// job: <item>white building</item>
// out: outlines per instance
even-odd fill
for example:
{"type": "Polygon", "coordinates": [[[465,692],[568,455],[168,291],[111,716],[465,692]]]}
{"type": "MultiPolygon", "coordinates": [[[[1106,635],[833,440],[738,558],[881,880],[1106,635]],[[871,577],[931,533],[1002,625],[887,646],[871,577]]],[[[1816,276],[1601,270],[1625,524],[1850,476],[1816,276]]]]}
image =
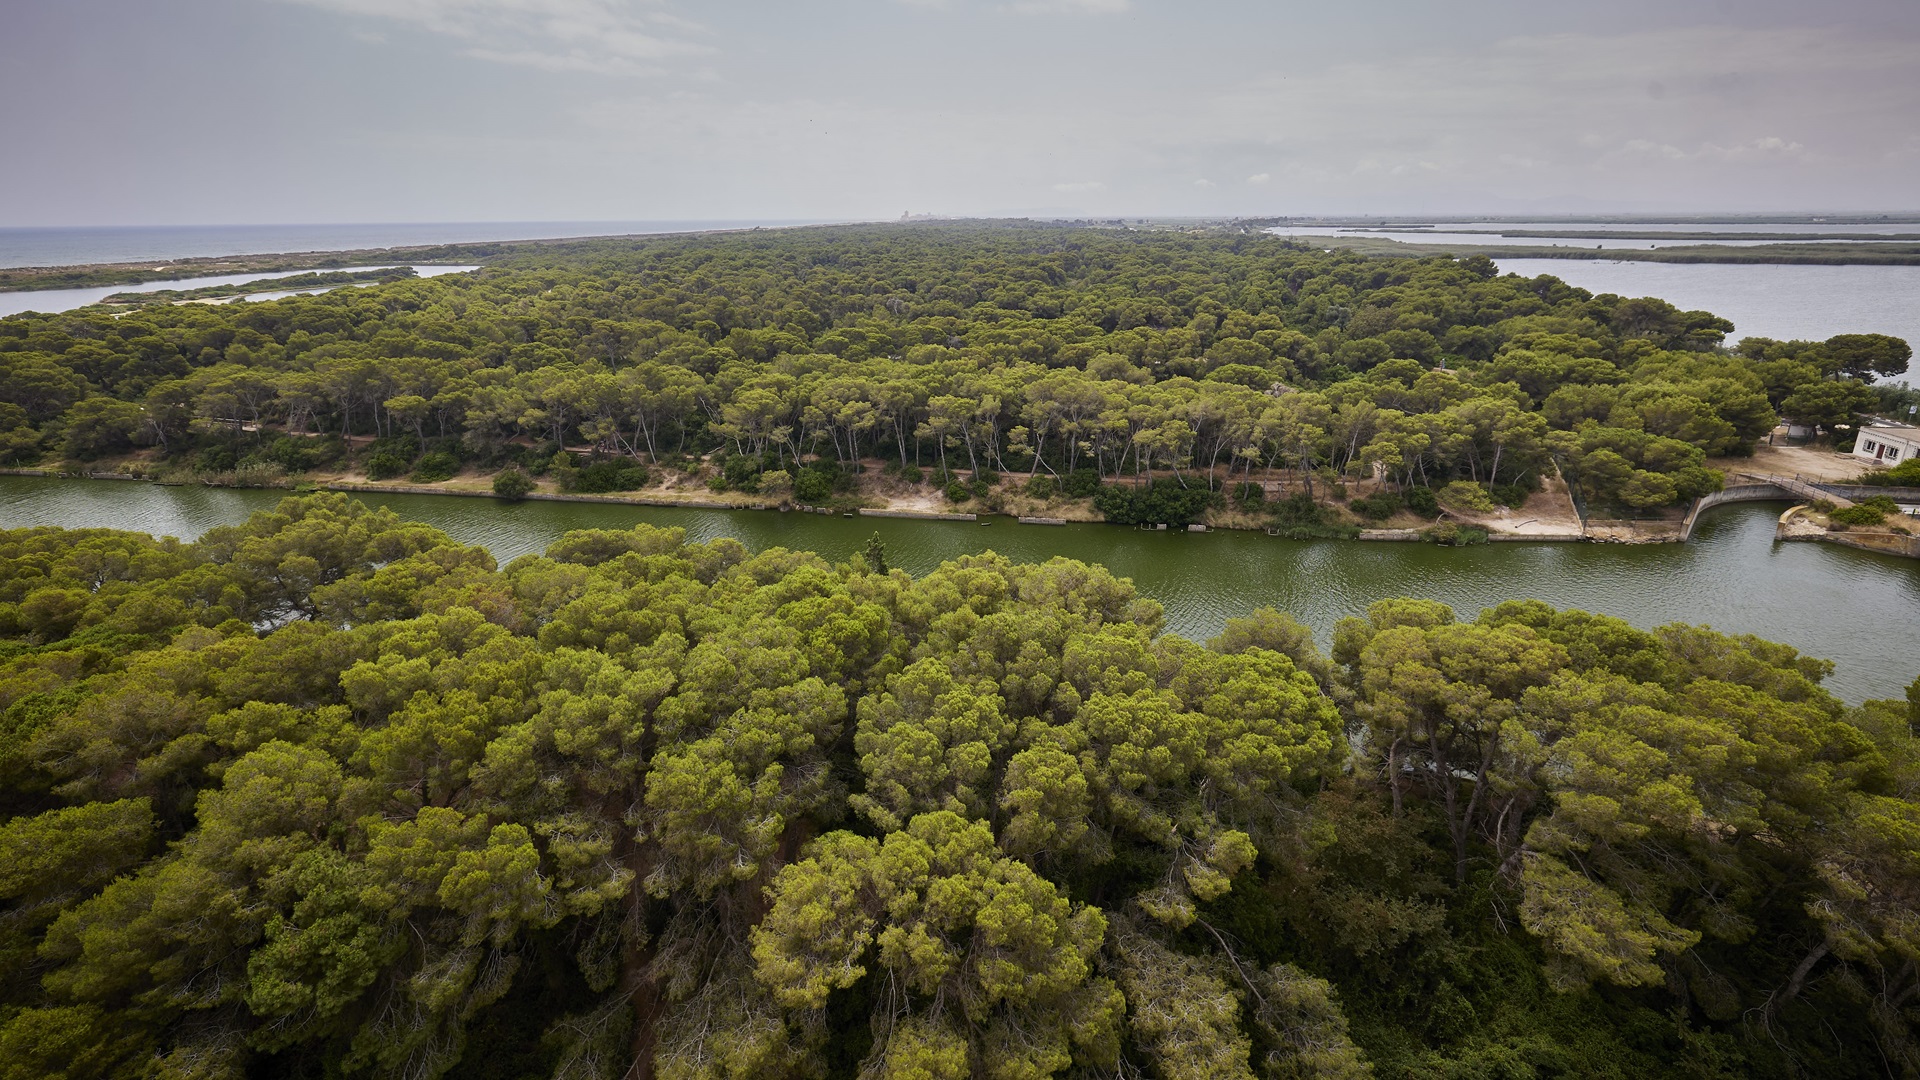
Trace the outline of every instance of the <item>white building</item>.
{"type": "Polygon", "coordinates": [[[1876,463],[1884,467],[1890,467],[1920,455],[1920,428],[1890,425],[1862,427],[1857,434],[1853,455],[1876,463]]]}

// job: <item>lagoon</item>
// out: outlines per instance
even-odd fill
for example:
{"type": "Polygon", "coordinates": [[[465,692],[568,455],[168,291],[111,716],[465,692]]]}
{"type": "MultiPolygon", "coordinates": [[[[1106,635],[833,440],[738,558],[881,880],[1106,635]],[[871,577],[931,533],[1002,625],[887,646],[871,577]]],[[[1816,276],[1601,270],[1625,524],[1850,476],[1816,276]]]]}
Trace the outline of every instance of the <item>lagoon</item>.
{"type": "MultiPolygon", "coordinates": [[[[309,270],[290,270],[210,276],[119,285],[50,290],[0,291],[0,318],[28,312],[56,313],[99,303],[107,297],[119,293],[146,293],[171,290],[182,291],[218,285],[235,285],[303,274],[386,269],[391,265],[326,267],[309,270]]],[[[477,265],[414,265],[413,269],[420,279],[478,269],[477,265]]],[[[275,299],[297,294],[325,292],[336,286],[319,286],[257,294],[253,299],[275,299]]]]}
{"type": "MultiPolygon", "coordinates": [[[[1821,340],[1842,333],[1882,333],[1920,344],[1920,266],[1674,263],[1531,258],[1495,260],[1501,271],[1529,277],[1547,274],[1594,293],[1659,297],[1684,310],[1707,310],[1736,324],[1729,343],[1750,335],[1785,340],[1821,340]]],[[[1911,381],[1916,373],[1911,364],[1905,377],[1911,381]]]]}
{"type": "MultiPolygon", "coordinates": [[[[1647,629],[1672,622],[1698,623],[1787,643],[1837,664],[1827,685],[1844,699],[1897,698],[1920,671],[1912,634],[1920,624],[1920,562],[1819,544],[1775,542],[1773,523],[1786,504],[1736,504],[1710,510],[1690,544],[1502,543],[1458,550],[1411,543],[1282,540],[1248,532],[1151,533],[1107,525],[1025,526],[1000,518],[987,527],[969,523],[539,501],[516,503],[452,496],[362,495],[367,501],[488,548],[500,562],[541,550],[568,530],[650,525],[685,528],[693,541],[732,536],[757,551],[780,545],[847,559],[877,532],[893,565],[919,575],[959,555],[992,550],[1026,562],[1061,556],[1104,564],[1165,606],[1169,631],[1201,641],[1219,632],[1225,620],[1266,604],[1294,613],[1327,644],[1336,621],[1378,599],[1403,595],[1441,599],[1466,617],[1503,600],[1529,598],[1618,616],[1647,629]]],[[[0,477],[0,528],[40,525],[119,528],[190,538],[273,506],[285,492],[160,486],[140,482],[0,477]]]]}

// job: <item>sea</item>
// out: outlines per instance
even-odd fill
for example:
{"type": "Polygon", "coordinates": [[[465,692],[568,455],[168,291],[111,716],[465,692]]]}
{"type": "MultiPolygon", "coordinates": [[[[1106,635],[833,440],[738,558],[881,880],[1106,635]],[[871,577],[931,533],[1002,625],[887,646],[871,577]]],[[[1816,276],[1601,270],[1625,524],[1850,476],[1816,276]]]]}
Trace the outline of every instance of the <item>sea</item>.
{"type": "Polygon", "coordinates": [[[549,239],[821,224],[813,220],[683,220],[675,221],[494,222],[158,226],[0,227],[0,268],[88,265],[241,255],[323,252],[508,240],[549,239]]]}

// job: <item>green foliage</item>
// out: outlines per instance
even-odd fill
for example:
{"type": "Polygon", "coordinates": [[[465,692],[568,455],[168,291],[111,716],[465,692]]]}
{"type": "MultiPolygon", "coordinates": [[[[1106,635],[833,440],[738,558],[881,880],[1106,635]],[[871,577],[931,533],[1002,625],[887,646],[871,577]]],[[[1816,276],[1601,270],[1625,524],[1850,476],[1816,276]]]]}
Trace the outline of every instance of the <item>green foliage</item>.
{"type": "Polygon", "coordinates": [[[1482,486],[1464,481],[1453,481],[1436,494],[1440,504],[1452,509],[1488,513],[1496,509],[1493,500],[1482,486]]]}
{"type": "Polygon", "coordinates": [[[1441,521],[1421,531],[1420,536],[1423,541],[1443,546],[1461,547],[1485,543],[1489,542],[1489,533],[1485,529],[1469,525],[1462,525],[1449,521],[1441,521]]]}
{"type": "Polygon", "coordinates": [[[1060,483],[1061,490],[1068,498],[1090,498],[1098,494],[1102,487],[1101,475],[1098,471],[1091,469],[1077,469],[1063,476],[1060,483]]]}
{"type": "Polygon", "coordinates": [[[831,478],[817,470],[805,470],[793,482],[794,496],[803,503],[815,504],[825,502],[833,494],[833,486],[831,478]]]}
{"type": "MultiPolygon", "coordinates": [[[[1899,1076],[1914,1069],[1917,722],[1896,702],[1846,708],[1819,686],[1827,665],[1760,640],[1506,603],[1465,624],[1432,601],[1384,601],[1336,629],[1331,660],[1277,611],[1235,619],[1208,649],[1160,635],[1160,610],[1098,567],[966,556],[919,578],[858,563],[647,529],[574,533],[502,571],[481,551],[337,496],[312,496],[186,545],[101,531],[0,533],[0,1069],[31,1076],[625,1074],[638,1047],[666,1077],[1163,1075],[1899,1076]]],[[[821,503],[876,457],[909,480],[1034,470],[1134,521],[1187,521],[1235,483],[1318,487],[1379,468],[1429,518],[1449,484],[1513,494],[1562,462],[1593,504],[1655,510],[1718,488],[1706,456],[1743,452],[1781,413],[1843,428],[1882,399],[1862,384],[1900,351],[1889,341],[1722,345],[1724,320],[1451,259],[1364,260],[1236,231],[1131,231],[1018,224],[833,229],[570,243],[504,252],[485,276],[406,281],[275,303],[0,319],[0,456],[116,454],[136,444],[225,473],[259,461],[294,471],[377,435],[363,462],[403,476],[429,446],[574,482],[603,463],[714,458],[716,487],[759,492],[779,473],[821,503]]],[[[1268,505],[1283,535],[1350,535],[1334,514],[1301,493],[1268,505]]]]}
{"type": "MultiPolygon", "coordinates": [[[[1373,260],[1219,230],[1141,231],[1007,224],[843,228],[764,235],[587,241],[499,254],[485,277],[406,280],[256,306],[157,305],[107,316],[21,316],[0,327],[0,457],[30,458],[49,448],[85,461],[151,443],[173,457],[216,432],[237,449],[250,436],[378,436],[361,465],[382,479],[414,472],[423,447],[459,444],[462,460],[515,460],[538,476],[567,445],[653,462],[714,453],[716,489],[759,492],[759,474],[882,460],[913,484],[926,463],[945,488],[955,473],[1049,472],[1070,498],[1091,498],[1103,484],[1205,474],[1209,488],[1325,473],[1331,479],[1380,467],[1399,485],[1532,485],[1559,461],[1592,480],[1594,502],[1640,508],[1682,503],[1713,484],[1694,454],[1743,455],[1782,412],[1841,429],[1880,399],[1862,382],[1893,369],[1906,343],[1870,334],[1724,348],[1725,321],[1650,299],[1593,296],[1548,278],[1528,281],[1445,258],[1373,260]]],[[[291,473],[316,465],[291,444],[259,458],[291,473]]],[[[214,475],[247,468],[242,457],[203,463],[214,475]]]]}
{"type": "Polygon", "coordinates": [[[1490,493],[1494,502],[1502,506],[1516,509],[1522,507],[1534,492],[1524,483],[1493,485],[1490,493]]]}
{"type": "Polygon", "coordinates": [[[1203,486],[1188,486],[1170,478],[1158,478],[1145,488],[1128,485],[1109,485],[1101,488],[1094,498],[1094,506],[1111,522],[1127,525],[1142,524],[1166,524],[1170,526],[1183,526],[1194,521],[1204,514],[1214,500],[1214,494],[1203,486]]]}
{"type": "Polygon", "coordinates": [[[631,460],[609,459],[590,463],[573,471],[571,478],[562,482],[566,490],[584,493],[600,493],[632,491],[647,486],[651,475],[645,466],[631,460]]]}
{"type": "Polygon", "coordinates": [[[517,466],[511,466],[499,472],[491,483],[494,495],[517,502],[535,490],[536,483],[525,471],[517,466]]]}
{"type": "Polygon", "coordinates": [[[1377,522],[1386,520],[1406,506],[1406,501],[1399,493],[1382,490],[1369,496],[1353,499],[1348,502],[1348,509],[1361,516],[1377,522]]]}
{"type": "Polygon", "coordinates": [[[1920,487],[1920,457],[1913,457],[1890,469],[1872,471],[1860,478],[1859,483],[1880,486],[1909,486],[1920,487]]]}
{"type": "Polygon", "coordinates": [[[1830,511],[1827,515],[1829,521],[1846,526],[1875,526],[1883,524],[1889,512],[1877,503],[1882,500],[1869,500],[1847,507],[1830,511]]]}
{"type": "Polygon", "coordinates": [[[433,451],[424,455],[415,466],[410,478],[413,482],[430,483],[451,479],[460,470],[460,463],[457,457],[447,451],[433,451]]]}
{"type": "MultiPolygon", "coordinates": [[[[829,1071],[1066,1076],[1137,1065],[1167,1076],[1344,1077],[1527,1069],[1608,1075],[1864,1075],[1914,1046],[1904,955],[1920,884],[1909,857],[1920,757],[1911,702],[1845,708],[1818,686],[1830,666],[1778,645],[1679,625],[1652,632],[1530,601],[1503,604],[1464,624],[1433,601],[1385,600],[1338,627],[1330,660],[1298,621],[1266,608],[1232,620],[1206,648],[1159,634],[1160,609],[1097,567],[967,556],[918,579],[888,570],[877,536],[857,561],[689,542],[678,530],[578,531],[501,571],[485,553],[334,494],[299,498],[191,545],[103,531],[0,532],[0,959],[0,1067],[20,1076],[147,1076],[156,1062],[268,1075],[295,1058],[341,1074],[428,1077],[629,1066],[644,1046],[658,1075],[807,1076],[829,1071]]],[[[1303,524],[1327,512],[1297,495],[1276,510],[1303,524]]]]}
{"type": "Polygon", "coordinates": [[[1356,527],[1338,523],[1337,516],[1331,509],[1320,505],[1307,493],[1299,492],[1272,504],[1273,521],[1280,534],[1289,540],[1353,538],[1359,531],[1356,527]]]}
{"type": "Polygon", "coordinates": [[[1044,475],[1036,475],[1029,478],[1022,487],[1023,492],[1029,497],[1041,500],[1048,500],[1054,498],[1059,491],[1059,487],[1053,477],[1044,475]]]}
{"type": "MultiPolygon", "coordinates": [[[[365,463],[365,473],[369,480],[382,481],[406,474],[412,467],[412,462],[409,457],[389,451],[379,451],[368,456],[365,463]]],[[[218,469],[224,466],[209,463],[203,454],[202,467],[218,469]]],[[[223,467],[231,468],[230,464],[223,467]]]]}
{"type": "Polygon", "coordinates": [[[1402,496],[1408,508],[1423,517],[1431,517],[1439,513],[1439,502],[1437,494],[1430,487],[1420,486],[1406,489],[1402,496]]]}

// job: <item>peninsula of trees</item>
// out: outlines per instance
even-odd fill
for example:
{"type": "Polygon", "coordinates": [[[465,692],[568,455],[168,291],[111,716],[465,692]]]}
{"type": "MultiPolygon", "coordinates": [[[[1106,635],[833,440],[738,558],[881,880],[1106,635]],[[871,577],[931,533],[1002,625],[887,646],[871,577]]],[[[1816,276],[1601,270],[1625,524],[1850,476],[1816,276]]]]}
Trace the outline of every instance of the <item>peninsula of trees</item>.
{"type": "Polygon", "coordinates": [[[79,469],[136,456],[142,469],[232,483],[290,484],[317,467],[436,482],[463,470],[507,473],[506,491],[540,476],[586,491],[633,490],[678,472],[712,487],[826,502],[860,470],[880,469],[957,501],[1014,488],[1037,498],[1090,498],[1110,520],[1184,520],[1228,500],[1258,511],[1274,485],[1308,499],[1276,513],[1311,526],[1313,498],[1349,477],[1384,475],[1389,487],[1354,512],[1380,518],[1406,506],[1431,512],[1435,493],[1515,504],[1557,471],[1597,510],[1637,513],[1680,504],[1721,485],[1708,459],[1743,454],[1785,414],[1840,434],[1897,392],[1869,384],[1906,368],[1911,348],[1883,335],[1843,335],[1824,342],[1726,341],[1728,322],[1654,300],[1592,295],[1550,277],[1501,276],[1487,258],[1379,259],[1307,249],[1266,235],[1001,225],[868,226],[510,247],[482,272],[257,304],[167,306],[0,319],[0,458],[79,469]]]}
{"type": "Polygon", "coordinates": [[[1096,566],[968,556],[915,580],[873,546],[856,559],[686,541],[678,531],[580,532],[500,569],[485,552],[337,495],[302,496],[189,544],[106,530],[0,532],[0,1078],[886,1078],[1913,1077],[1918,1069],[1920,696],[1848,709],[1819,686],[1828,665],[1780,645],[1678,625],[1647,633],[1607,617],[1508,602],[1468,620],[1428,600],[1385,601],[1339,625],[1329,657],[1286,615],[1257,611],[1205,646],[1160,634],[1161,609],[1096,566]]]}

